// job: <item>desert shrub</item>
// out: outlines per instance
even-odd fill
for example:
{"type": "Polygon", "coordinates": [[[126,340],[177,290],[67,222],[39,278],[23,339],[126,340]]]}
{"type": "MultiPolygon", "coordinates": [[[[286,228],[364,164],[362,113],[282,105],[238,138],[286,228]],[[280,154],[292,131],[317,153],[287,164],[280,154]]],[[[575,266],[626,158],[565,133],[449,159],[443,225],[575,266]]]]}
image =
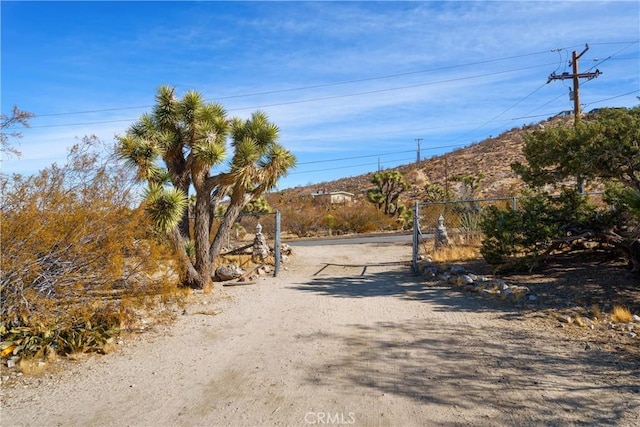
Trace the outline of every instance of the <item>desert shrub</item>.
{"type": "Polygon", "coordinates": [[[275,203],[273,206],[281,212],[281,229],[286,232],[291,233],[299,237],[312,236],[321,234],[326,224],[327,207],[314,204],[310,198],[300,198],[282,200],[275,203]]]}
{"type": "Polygon", "coordinates": [[[586,203],[583,197],[565,192],[558,198],[559,202],[549,209],[544,209],[546,205],[532,206],[538,210],[534,214],[543,218],[549,216],[548,220],[540,222],[545,227],[553,227],[561,230],[547,252],[560,244],[567,246],[579,239],[585,242],[594,243],[610,256],[621,252],[633,268],[640,269],[640,255],[635,248],[640,247],[640,147],[638,143],[640,132],[640,107],[629,108],[603,109],[596,114],[588,115],[573,126],[567,126],[562,123],[530,132],[524,136],[523,153],[527,162],[513,162],[512,168],[532,190],[539,192],[546,188],[556,191],[567,185],[573,185],[580,189],[603,185],[608,189],[603,200],[586,203]]]}
{"type": "Polygon", "coordinates": [[[533,268],[541,258],[554,250],[569,247],[580,240],[571,238],[586,232],[590,238],[593,230],[603,229],[616,223],[617,213],[608,209],[599,209],[589,201],[588,197],[573,189],[564,189],[559,196],[552,196],[545,192],[530,193],[520,199],[517,210],[490,206],[484,212],[480,225],[485,236],[482,243],[481,253],[487,262],[497,268],[533,268]]]}
{"type": "Polygon", "coordinates": [[[359,202],[349,203],[342,205],[332,205],[313,202],[310,198],[300,197],[295,197],[289,199],[272,202],[273,207],[281,212],[281,218],[282,230],[296,235],[300,237],[326,235],[330,233],[339,234],[361,233],[395,229],[401,228],[401,224],[395,219],[386,215],[373,204],[359,202]]]}
{"type": "Polygon", "coordinates": [[[0,328],[3,338],[2,353],[33,355],[49,347],[64,353],[97,348],[113,336],[122,325],[129,322],[135,311],[154,300],[150,295],[170,296],[173,290],[168,270],[161,265],[170,263],[170,256],[155,236],[148,233],[151,228],[142,209],[134,206],[138,195],[129,174],[102,154],[104,149],[95,138],[86,138],[71,149],[67,162],[64,166],[53,165],[32,176],[0,176],[0,183],[3,194],[0,228],[3,241],[0,280],[0,328]]]}
{"type": "Polygon", "coordinates": [[[398,222],[393,218],[388,216],[382,211],[377,209],[374,204],[368,204],[361,203],[342,206],[333,210],[331,214],[334,217],[333,226],[334,231],[339,234],[358,233],[362,233],[395,229],[398,228],[398,222]]]}

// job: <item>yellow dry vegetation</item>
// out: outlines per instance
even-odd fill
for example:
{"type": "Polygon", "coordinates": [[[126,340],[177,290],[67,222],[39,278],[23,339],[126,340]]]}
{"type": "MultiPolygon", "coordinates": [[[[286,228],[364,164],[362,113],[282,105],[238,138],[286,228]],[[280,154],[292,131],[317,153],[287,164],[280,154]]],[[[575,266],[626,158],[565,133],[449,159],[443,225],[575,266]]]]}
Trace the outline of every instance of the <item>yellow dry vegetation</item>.
{"type": "Polygon", "coordinates": [[[65,354],[99,350],[110,344],[124,325],[137,323],[131,319],[168,301],[179,299],[171,273],[165,266],[171,264],[172,254],[167,251],[158,236],[151,234],[152,229],[142,209],[135,206],[136,194],[131,178],[123,169],[115,167],[95,153],[95,141],[86,139],[71,150],[67,164],[63,166],[54,165],[33,176],[1,176],[0,183],[3,195],[0,223],[2,246],[0,285],[0,331],[2,338],[0,349],[3,357],[18,355],[44,360],[53,352],[65,354]]]}
{"type": "Polygon", "coordinates": [[[614,323],[628,323],[632,321],[632,315],[629,309],[625,307],[618,305],[614,305],[612,313],[611,318],[614,323]]]}
{"type": "Polygon", "coordinates": [[[451,244],[448,246],[435,249],[434,239],[428,239],[421,244],[421,254],[428,256],[434,262],[458,262],[474,260],[481,258],[480,249],[480,243],[473,241],[466,241],[462,236],[458,236],[455,238],[450,238],[451,244]]]}

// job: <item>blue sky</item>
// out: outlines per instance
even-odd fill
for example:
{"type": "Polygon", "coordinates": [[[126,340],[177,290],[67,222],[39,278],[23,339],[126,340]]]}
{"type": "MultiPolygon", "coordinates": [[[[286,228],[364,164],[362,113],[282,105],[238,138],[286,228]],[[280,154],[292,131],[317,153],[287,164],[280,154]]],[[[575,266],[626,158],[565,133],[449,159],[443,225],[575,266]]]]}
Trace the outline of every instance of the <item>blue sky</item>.
{"type": "Polygon", "coordinates": [[[571,72],[571,52],[591,46],[579,60],[580,72],[602,70],[599,78],[581,82],[580,93],[584,111],[607,106],[631,107],[640,104],[640,3],[636,1],[598,1],[326,2],[1,2],[1,113],[9,114],[13,105],[35,114],[19,145],[22,158],[2,158],[2,172],[31,174],[55,162],[64,163],[67,148],[83,136],[93,134],[110,143],[143,113],[151,109],[157,87],[165,83],[176,87],[179,96],[191,88],[202,93],[206,99],[223,104],[231,116],[247,117],[254,111],[263,109],[281,130],[281,143],[295,153],[299,164],[278,186],[285,188],[352,176],[416,161],[417,138],[421,138],[421,158],[432,157],[573,108],[568,96],[570,80],[546,82],[551,73],[571,72]]]}

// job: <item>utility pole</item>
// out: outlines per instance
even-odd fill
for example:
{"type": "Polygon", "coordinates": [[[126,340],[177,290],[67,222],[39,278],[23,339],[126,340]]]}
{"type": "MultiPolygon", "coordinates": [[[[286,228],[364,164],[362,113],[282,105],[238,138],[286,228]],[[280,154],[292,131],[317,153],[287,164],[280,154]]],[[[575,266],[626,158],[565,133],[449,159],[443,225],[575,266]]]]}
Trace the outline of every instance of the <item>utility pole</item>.
{"type": "MultiPolygon", "coordinates": [[[[579,89],[579,79],[584,78],[590,80],[597,77],[602,73],[597,69],[592,73],[579,73],[578,60],[589,48],[588,44],[586,44],[584,50],[579,54],[575,51],[572,52],[572,59],[571,64],[573,73],[564,72],[560,75],[556,75],[554,71],[548,78],[547,84],[554,80],[558,80],[573,79],[573,87],[574,115],[574,126],[577,128],[581,120],[579,89]]],[[[582,194],[584,194],[584,179],[580,176],[576,176],[578,191],[582,194]]]]}
{"type": "Polygon", "coordinates": [[[415,141],[417,141],[417,160],[416,162],[418,165],[421,159],[420,148],[420,143],[422,140],[422,138],[416,138],[415,141]]]}
{"type": "Polygon", "coordinates": [[[597,68],[595,72],[589,73],[579,73],[578,60],[589,48],[588,44],[586,44],[584,50],[579,54],[575,51],[572,52],[572,59],[571,64],[573,73],[564,72],[560,75],[556,75],[554,71],[548,78],[547,84],[554,80],[559,80],[572,79],[573,81],[574,120],[574,123],[576,127],[581,120],[579,89],[579,79],[584,78],[590,80],[597,77],[602,74],[597,68]]]}

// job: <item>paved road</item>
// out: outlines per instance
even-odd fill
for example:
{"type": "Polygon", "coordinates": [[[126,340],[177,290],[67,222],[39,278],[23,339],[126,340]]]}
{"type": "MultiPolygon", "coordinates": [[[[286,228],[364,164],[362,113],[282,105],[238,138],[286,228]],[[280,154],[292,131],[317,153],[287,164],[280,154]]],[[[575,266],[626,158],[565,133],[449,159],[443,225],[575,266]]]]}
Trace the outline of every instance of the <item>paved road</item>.
{"type": "Polygon", "coordinates": [[[412,236],[411,232],[403,232],[401,233],[393,233],[375,234],[348,236],[343,237],[327,238],[302,239],[298,240],[287,240],[286,243],[292,246],[316,246],[339,245],[347,245],[373,243],[401,243],[405,242],[410,243],[412,240],[412,236]]]}

